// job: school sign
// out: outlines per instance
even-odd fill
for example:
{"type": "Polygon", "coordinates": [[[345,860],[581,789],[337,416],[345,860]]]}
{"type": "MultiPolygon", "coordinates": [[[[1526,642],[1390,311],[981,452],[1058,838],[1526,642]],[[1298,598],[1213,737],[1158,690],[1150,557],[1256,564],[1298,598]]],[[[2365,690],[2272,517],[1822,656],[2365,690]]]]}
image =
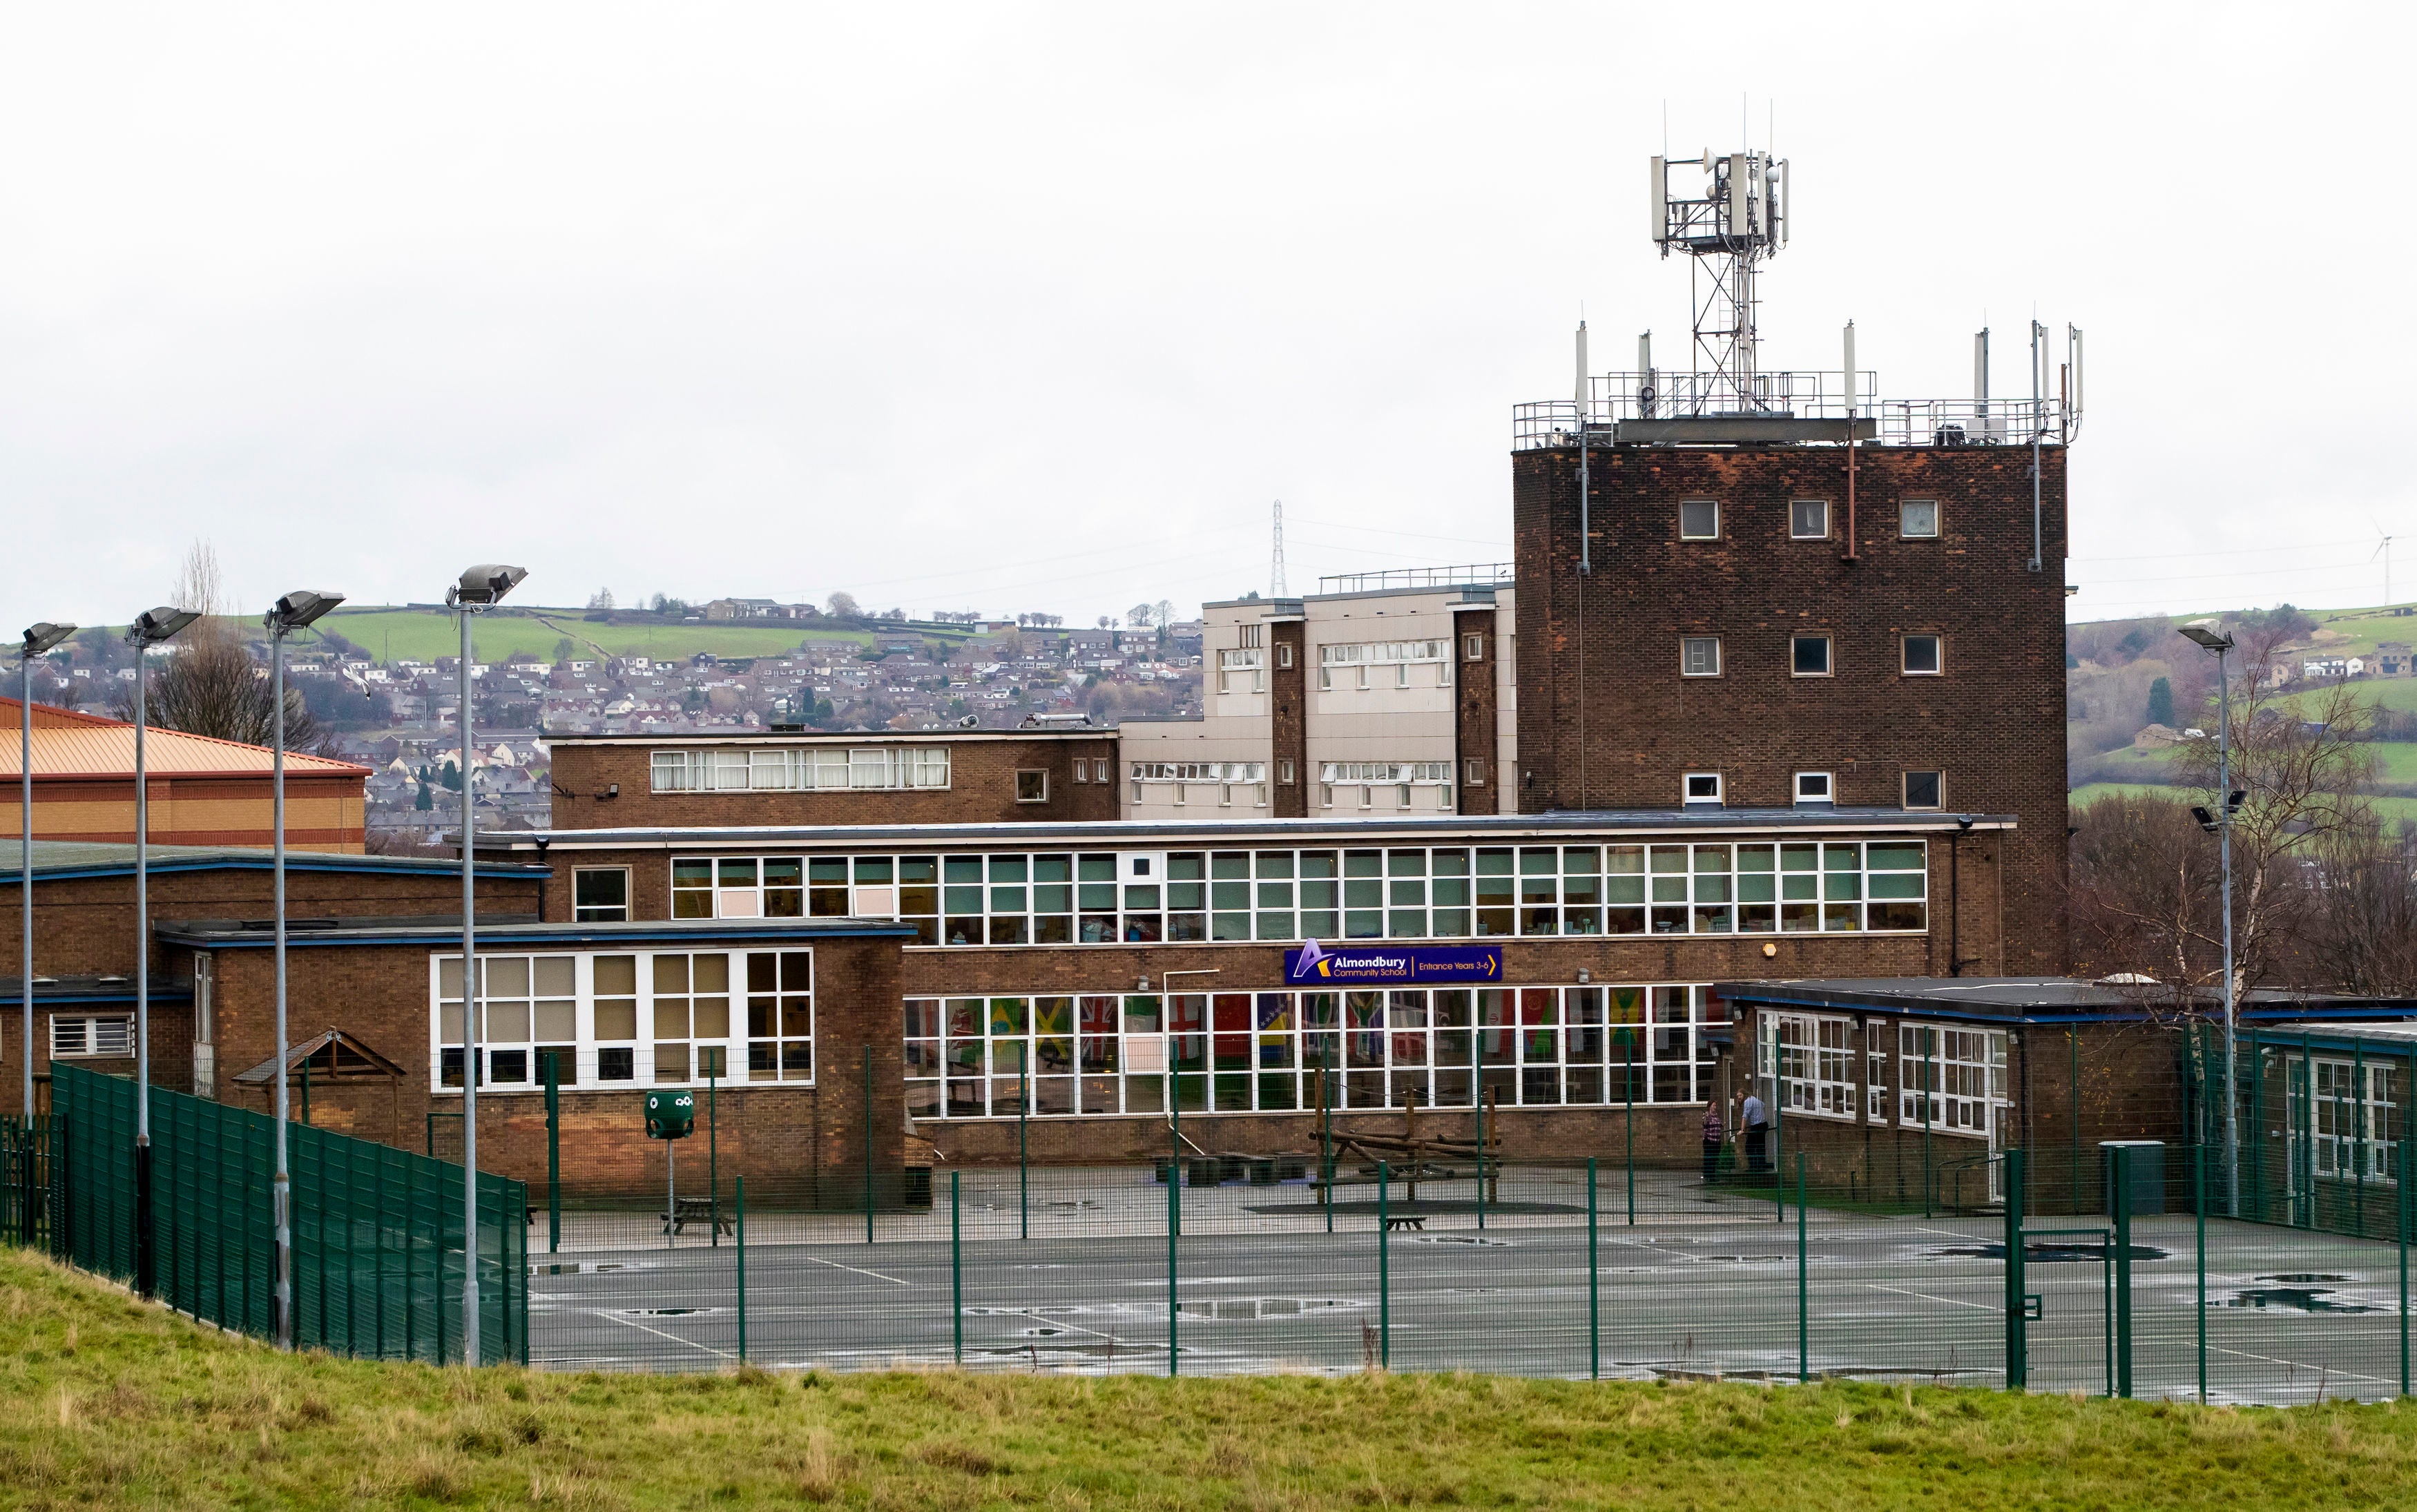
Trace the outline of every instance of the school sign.
{"type": "Polygon", "coordinates": [[[1299,949],[1285,951],[1285,980],[1289,986],[1361,986],[1484,983],[1502,980],[1501,947],[1489,945],[1396,945],[1339,947],[1329,952],[1313,939],[1299,949]]]}

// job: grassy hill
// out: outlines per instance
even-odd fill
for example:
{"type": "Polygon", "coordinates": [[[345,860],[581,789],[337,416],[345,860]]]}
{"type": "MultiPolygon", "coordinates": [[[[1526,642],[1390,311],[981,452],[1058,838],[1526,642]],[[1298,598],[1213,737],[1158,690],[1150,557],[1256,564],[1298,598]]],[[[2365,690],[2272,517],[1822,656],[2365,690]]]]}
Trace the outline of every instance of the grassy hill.
{"type": "Polygon", "coordinates": [[[2417,1503],[2417,1414],[2388,1405],[2248,1410],[1876,1385],[1593,1384],[1466,1376],[1264,1377],[1234,1380],[1084,1379],[935,1371],[834,1377],[752,1371],[691,1378],[448,1370],[285,1354],[209,1330],[21,1252],[0,1253],[0,1503],[30,1508],[555,1506],[606,1509],[780,1506],[1347,1509],[1447,1504],[1597,1508],[1953,1508],[2405,1506],[2417,1503]]]}
{"type": "MultiPolygon", "coordinates": [[[[620,624],[589,623],[576,611],[506,608],[479,617],[476,643],[480,659],[501,659],[522,651],[551,660],[561,639],[570,638],[585,655],[591,645],[611,656],[639,655],[681,660],[701,650],[727,657],[754,657],[786,652],[805,642],[842,642],[859,646],[870,643],[869,632],[815,628],[812,622],[664,624],[647,620],[620,624]]],[[[321,623],[384,663],[396,658],[432,659],[459,653],[459,631],[452,618],[442,611],[385,607],[338,610],[321,623]]]]}

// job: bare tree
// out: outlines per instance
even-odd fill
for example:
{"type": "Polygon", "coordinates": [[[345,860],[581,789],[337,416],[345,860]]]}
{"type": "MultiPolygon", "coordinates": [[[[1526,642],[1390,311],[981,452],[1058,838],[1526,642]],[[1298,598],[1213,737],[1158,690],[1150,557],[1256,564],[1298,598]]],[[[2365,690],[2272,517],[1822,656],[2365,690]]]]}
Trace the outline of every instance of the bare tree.
{"type": "MultiPolygon", "coordinates": [[[[268,745],[276,735],[276,701],[266,673],[251,656],[239,622],[226,616],[227,602],[217,558],[208,541],[196,541],[180,563],[170,602],[202,615],[176,639],[164,663],[155,673],[145,665],[138,673],[148,677],[145,717],[159,727],[251,745],[268,745]]],[[[285,733],[288,749],[309,749],[322,743],[322,733],[297,688],[286,688],[285,733]]],[[[120,688],[115,713],[129,719],[133,712],[131,688],[120,688]]]]}
{"type": "Polygon", "coordinates": [[[851,618],[859,616],[861,612],[858,602],[851,595],[844,592],[833,592],[827,600],[826,612],[835,617],[851,618]]]}

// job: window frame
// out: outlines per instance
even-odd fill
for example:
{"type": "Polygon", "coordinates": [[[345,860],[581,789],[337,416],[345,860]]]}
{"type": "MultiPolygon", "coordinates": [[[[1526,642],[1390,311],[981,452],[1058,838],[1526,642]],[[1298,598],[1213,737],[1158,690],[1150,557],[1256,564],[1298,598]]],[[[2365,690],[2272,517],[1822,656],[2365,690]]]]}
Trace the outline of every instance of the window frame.
{"type": "Polygon", "coordinates": [[[1725,650],[1722,637],[1717,635],[1700,636],[1681,635],[1680,642],[1681,677],[1686,678],[1716,679],[1725,675],[1725,650]],[[1710,645],[1711,665],[1710,671],[1690,671],[1689,664],[1693,651],[1706,645],[1710,645]]]}
{"type": "Polygon", "coordinates": [[[1830,804],[1834,806],[1836,788],[1834,772],[1820,770],[1800,770],[1793,774],[1792,790],[1794,805],[1830,804]],[[1807,793],[1808,779],[1817,779],[1819,790],[1817,795],[1807,793]]]}
{"type": "Polygon", "coordinates": [[[1900,795],[1902,808],[1909,811],[1942,811],[1945,808],[1945,773],[1943,769],[1908,769],[1901,772],[1900,795]],[[1913,779],[1925,776],[1932,779],[1934,786],[1933,801],[1927,804],[1913,803],[1911,786],[1913,779]]]}
{"type": "Polygon", "coordinates": [[[575,867],[572,871],[572,917],[574,922],[628,922],[631,917],[632,871],[629,866],[615,867],[575,867]],[[586,877],[617,874],[621,880],[621,902],[617,905],[585,903],[581,900],[581,881],[586,877]]]}
{"type": "Polygon", "coordinates": [[[1682,541],[1716,541],[1722,539],[1723,511],[1718,499],[1699,498],[1681,499],[1679,503],[1677,525],[1679,539],[1682,541]],[[1711,509],[1711,529],[1707,533],[1691,533],[1688,529],[1688,511],[1691,506],[1703,506],[1711,509]]]}
{"type": "Polygon", "coordinates": [[[1483,660],[1484,636],[1481,633],[1471,633],[1464,636],[1464,660],[1469,662],[1480,662],[1483,660]]]}
{"type": "Polygon", "coordinates": [[[1722,773],[1715,771],[1691,771],[1682,774],[1681,807],[1725,807],[1725,785],[1722,773]],[[1698,782],[1709,779],[1710,789],[1709,795],[1697,796],[1693,790],[1698,782]]]}
{"type": "Polygon", "coordinates": [[[50,1058],[55,1060],[106,1059],[129,1059],[135,1055],[133,1014],[86,1013],[53,1014],[50,1014],[47,1039],[50,1058]],[[118,1024],[125,1037],[124,1049],[112,1051],[98,1048],[99,1042],[99,1028],[104,1024],[118,1024]],[[60,1027],[69,1023],[78,1025],[82,1049],[63,1050],[60,1044],[60,1027]]]}
{"type": "Polygon", "coordinates": [[[1019,804],[1045,803],[1049,800],[1048,782],[1049,773],[1046,768],[1017,768],[1014,775],[1015,801],[1019,804]],[[1026,795],[1027,779],[1033,779],[1038,791],[1026,795]]]}
{"type": "Polygon", "coordinates": [[[1905,498],[1899,500],[1899,538],[1906,540],[1935,540],[1943,537],[1943,509],[1940,500],[1933,498],[1905,498]],[[1906,511],[1908,506],[1926,506],[1930,512],[1930,529],[1924,533],[1908,530],[1906,511]]]}
{"type": "Polygon", "coordinates": [[[1835,677],[1834,634],[1825,631],[1790,631],[1790,670],[1792,678],[1816,679],[1835,677]],[[1798,647],[1809,643],[1818,643],[1822,647],[1822,666],[1819,671],[1802,671],[1798,647]]]}
{"type": "Polygon", "coordinates": [[[1789,501],[1789,539],[1825,541],[1832,537],[1831,502],[1827,499],[1794,498],[1789,501]],[[1808,507],[1819,509],[1820,529],[1816,533],[1808,533],[1800,528],[1798,511],[1808,507]]]}
{"type": "Polygon", "coordinates": [[[1900,635],[1900,674],[1907,676],[1944,676],[1944,635],[1938,632],[1910,632],[1900,635]],[[1931,643],[1933,665],[1927,668],[1917,668],[1911,664],[1911,647],[1918,640],[1931,643]]]}
{"type": "Polygon", "coordinates": [[[1470,787],[1480,787],[1485,784],[1485,760],[1482,757],[1467,757],[1464,763],[1464,785],[1470,787]]]}
{"type": "Polygon", "coordinates": [[[1288,642],[1279,642],[1276,646],[1276,665],[1279,669],[1289,670],[1295,665],[1295,654],[1293,644],[1288,642]]]}

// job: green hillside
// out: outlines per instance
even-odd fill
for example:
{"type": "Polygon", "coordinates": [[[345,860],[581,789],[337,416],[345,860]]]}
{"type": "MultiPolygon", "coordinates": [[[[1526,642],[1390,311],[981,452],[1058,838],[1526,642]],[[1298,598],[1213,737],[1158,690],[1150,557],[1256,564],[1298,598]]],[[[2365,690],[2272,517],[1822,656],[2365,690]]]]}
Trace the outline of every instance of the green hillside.
{"type": "MultiPolygon", "coordinates": [[[[869,644],[869,632],[814,627],[813,622],[663,624],[649,620],[620,624],[590,623],[577,612],[505,608],[480,617],[476,631],[479,659],[501,659],[521,652],[552,660],[561,639],[570,638],[584,655],[597,649],[607,655],[684,659],[700,651],[725,657],[754,657],[784,653],[806,642],[869,644]]],[[[442,611],[371,607],[337,611],[321,623],[384,663],[400,658],[425,660],[458,654],[459,637],[453,619],[442,611]]]]}

